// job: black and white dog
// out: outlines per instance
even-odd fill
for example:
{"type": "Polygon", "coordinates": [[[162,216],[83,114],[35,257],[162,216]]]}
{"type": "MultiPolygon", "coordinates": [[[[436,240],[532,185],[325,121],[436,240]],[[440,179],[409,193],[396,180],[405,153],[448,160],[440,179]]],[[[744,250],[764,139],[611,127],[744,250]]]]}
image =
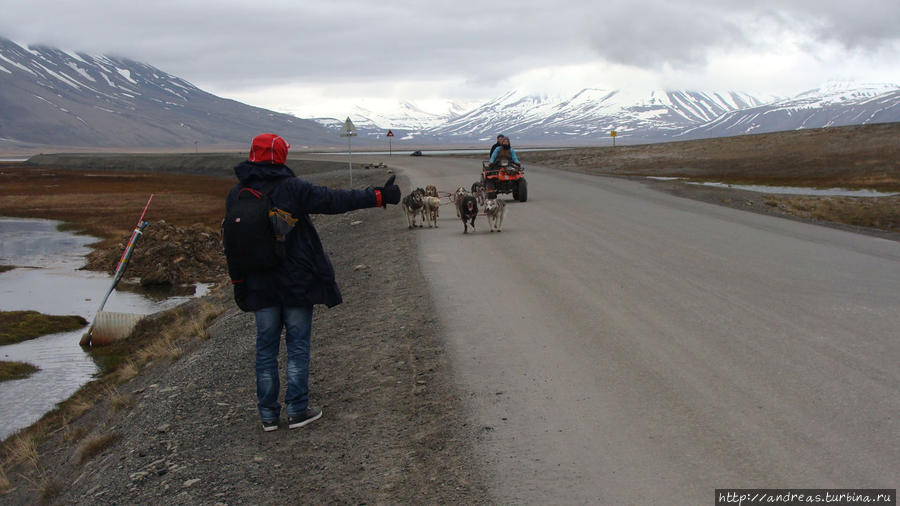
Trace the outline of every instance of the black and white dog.
{"type": "Polygon", "coordinates": [[[457,208],[464,225],[464,233],[466,233],[469,225],[475,230],[475,220],[478,214],[478,206],[476,198],[472,195],[466,194],[457,202],[457,208]]]}
{"type": "Polygon", "coordinates": [[[480,181],[476,181],[478,182],[473,183],[471,189],[472,194],[476,197],[479,205],[484,206],[486,198],[486,186],[480,181]]]}

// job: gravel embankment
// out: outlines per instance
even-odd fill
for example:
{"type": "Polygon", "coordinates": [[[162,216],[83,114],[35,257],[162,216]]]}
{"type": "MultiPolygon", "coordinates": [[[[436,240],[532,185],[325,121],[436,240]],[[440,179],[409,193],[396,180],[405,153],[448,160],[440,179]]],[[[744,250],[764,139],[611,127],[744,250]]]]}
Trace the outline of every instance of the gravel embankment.
{"type": "MultiPolygon", "coordinates": [[[[114,394],[39,446],[41,458],[30,482],[9,469],[5,470],[14,487],[1,500],[10,504],[34,503],[40,493],[58,504],[186,504],[439,503],[472,504],[485,502],[485,487],[471,455],[481,429],[468,425],[452,381],[426,286],[416,259],[416,239],[398,208],[358,210],[344,215],[314,217],[324,244],[335,266],[345,303],[333,309],[316,308],[313,327],[310,399],[324,410],[323,418],[299,430],[261,431],[255,405],[253,315],[240,313],[220,290],[218,297],[230,306],[209,328],[209,339],[194,341],[177,361],[153,364],[118,389],[118,408],[113,407],[114,394]],[[103,434],[118,439],[109,447],[81,464],[77,448],[103,434]]],[[[366,173],[363,185],[382,183],[386,172],[366,173]]]]}

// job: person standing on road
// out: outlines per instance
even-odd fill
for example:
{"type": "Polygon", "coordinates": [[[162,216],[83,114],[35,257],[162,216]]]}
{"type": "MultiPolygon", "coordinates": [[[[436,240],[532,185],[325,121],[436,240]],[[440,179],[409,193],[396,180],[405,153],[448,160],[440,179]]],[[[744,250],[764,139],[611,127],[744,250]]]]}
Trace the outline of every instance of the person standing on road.
{"type": "Polygon", "coordinates": [[[248,159],[233,168],[239,182],[228,194],[226,202],[226,215],[238,200],[239,192],[248,188],[258,192],[275,180],[282,180],[270,192],[272,206],[290,213],[297,223],[285,236],[283,260],[275,267],[267,270],[241,270],[229,258],[228,267],[234,290],[235,302],[244,311],[254,311],[257,335],[255,368],[259,414],[265,431],[275,431],[278,427],[282,407],[278,400],[280,386],[277,362],[282,328],[286,329],[285,343],[287,351],[286,375],[287,391],[284,399],[288,428],[299,428],[321,417],[322,409],[309,405],[308,373],[309,369],[311,325],[314,304],[323,304],[332,307],[342,302],[333,268],[308,214],[339,214],[358,209],[398,204],[402,194],[392,175],[383,187],[360,190],[336,190],[314,185],[295,176],[292,170],[285,165],[289,144],[276,134],[266,133],[253,138],[248,159]]]}

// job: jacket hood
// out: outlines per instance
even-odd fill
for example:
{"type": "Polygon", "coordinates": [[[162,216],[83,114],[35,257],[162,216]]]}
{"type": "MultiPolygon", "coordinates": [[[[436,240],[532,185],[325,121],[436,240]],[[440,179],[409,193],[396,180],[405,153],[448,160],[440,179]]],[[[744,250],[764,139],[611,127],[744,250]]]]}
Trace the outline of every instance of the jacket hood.
{"type": "Polygon", "coordinates": [[[243,161],[234,168],[235,175],[242,184],[249,185],[255,182],[261,182],[270,179],[285,177],[296,177],[291,169],[285,165],[262,162],[243,161]]]}
{"type": "Polygon", "coordinates": [[[284,164],[286,161],[288,150],[290,146],[284,139],[277,135],[272,133],[264,133],[253,138],[249,156],[249,161],[254,162],[269,162],[275,164],[284,164]]]}

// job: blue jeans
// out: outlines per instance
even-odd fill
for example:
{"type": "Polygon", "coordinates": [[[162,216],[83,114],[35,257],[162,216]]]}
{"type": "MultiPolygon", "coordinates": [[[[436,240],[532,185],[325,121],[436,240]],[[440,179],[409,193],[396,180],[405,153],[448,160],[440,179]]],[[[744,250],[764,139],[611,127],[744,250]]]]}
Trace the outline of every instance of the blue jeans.
{"type": "Polygon", "coordinates": [[[261,419],[265,421],[277,421],[280,415],[281,409],[278,399],[280,388],[278,365],[278,358],[280,339],[282,328],[287,328],[285,341],[287,352],[286,373],[287,389],[284,401],[288,416],[303,415],[308,405],[308,379],[312,314],[312,307],[292,307],[274,306],[255,311],[257,334],[255,371],[257,386],[258,408],[261,419]]]}

